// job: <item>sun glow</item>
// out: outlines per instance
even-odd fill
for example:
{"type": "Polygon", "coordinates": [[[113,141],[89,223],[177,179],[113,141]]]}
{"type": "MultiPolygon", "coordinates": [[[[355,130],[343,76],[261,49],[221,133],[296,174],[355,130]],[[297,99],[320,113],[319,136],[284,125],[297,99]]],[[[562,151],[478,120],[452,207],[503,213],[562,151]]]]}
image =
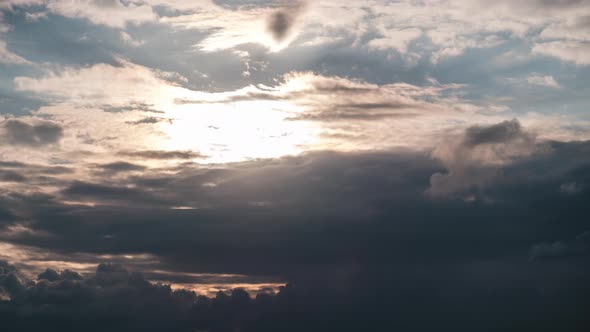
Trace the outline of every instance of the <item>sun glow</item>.
{"type": "Polygon", "coordinates": [[[161,143],[163,149],[178,150],[193,150],[207,156],[203,161],[212,163],[219,162],[230,162],[261,158],[273,158],[302,152],[307,147],[313,145],[319,134],[319,128],[312,123],[301,121],[294,121],[290,119],[296,111],[296,106],[283,102],[258,100],[227,103],[216,103],[179,105],[169,112],[170,122],[159,124],[166,137],[161,143]]]}

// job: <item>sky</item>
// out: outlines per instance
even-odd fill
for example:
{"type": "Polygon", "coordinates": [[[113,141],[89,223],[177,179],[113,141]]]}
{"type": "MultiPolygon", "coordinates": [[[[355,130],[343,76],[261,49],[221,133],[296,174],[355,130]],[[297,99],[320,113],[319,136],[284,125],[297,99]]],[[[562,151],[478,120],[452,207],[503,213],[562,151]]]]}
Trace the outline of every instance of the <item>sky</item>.
{"type": "Polygon", "coordinates": [[[586,0],[363,0],[337,1],[203,0],[0,0],[0,325],[3,331],[428,331],[589,331],[590,325],[590,1],[586,0]]]}

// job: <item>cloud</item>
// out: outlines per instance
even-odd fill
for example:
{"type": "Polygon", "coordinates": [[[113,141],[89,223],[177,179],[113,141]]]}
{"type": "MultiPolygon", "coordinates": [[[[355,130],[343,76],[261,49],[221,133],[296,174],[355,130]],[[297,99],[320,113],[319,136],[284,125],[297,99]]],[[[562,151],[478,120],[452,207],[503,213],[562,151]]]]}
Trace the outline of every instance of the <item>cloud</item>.
{"type": "Polygon", "coordinates": [[[19,120],[11,119],[3,123],[4,137],[8,144],[17,145],[21,145],[37,147],[50,145],[58,143],[63,136],[63,129],[60,125],[50,122],[42,122],[34,124],[30,124],[19,120]]]}
{"type": "Polygon", "coordinates": [[[141,151],[124,151],[119,153],[119,155],[126,156],[134,158],[149,159],[163,160],[172,159],[195,159],[204,158],[207,157],[197,152],[191,151],[173,151],[151,150],[145,150],[141,151]]]}
{"type": "Polygon", "coordinates": [[[583,188],[579,187],[581,186],[575,182],[569,182],[560,185],[560,192],[565,193],[563,194],[573,195],[578,193],[582,191],[583,188]]]}
{"type": "Polygon", "coordinates": [[[527,144],[531,143],[533,139],[529,134],[525,133],[518,120],[514,119],[509,121],[504,121],[500,123],[488,126],[473,126],[466,129],[464,139],[464,143],[468,148],[472,148],[478,146],[492,144],[504,144],[511,141],[522,141],[527,144]]]}
{"type": "Polygon", "coordinates": [[[10,51],[7,47],[6,42],[0,39],[0,63],[13,64],[29,64],[30,62],[22,57],[10,51]]]}
{"type": "MultiPolygon", "coordinates": [[[[0,242],[36,250],[21,251],[11,247],[0,246],[15,264],[26,266],[31,279],[7,277],[17,269],[6,272],[4,297],[15,300],[0,302],[0,315],[4,324],[26,331],[50,319],[55,324],[92,321],[98,330],[143,328],[145,323],[170,332],[181,328],[217,330],[240,328],[245,331],[281,330],[282,325],[305,331],[310,318],[315,324],[309,328],[346,330],[347,326],[391,329],[412,326],[419,331],[433,330],[429,323],[460,331],[475,331],[483,319],[498,328],[537,328],[539,313],[564,313],[563,319],[549,322],[558,326],[570,322],[582,330],[585,313],[573,309],[588,298],[586,276],[590,268],[584,255],[565,255],[529,261],[531,244],[545,244],[587,230],[588,191],[584,189],[575,195],[564,195],[558,189],[560,184],[574,182],[587,189],[590,142],[534,142],[536,147],[545,147],[543,153],[505,152],[533,138],[516,120],[469,127],[458,136],[452,161],[463,149],[470,169],[491,167],[502,175],[486,183],[486,195],[493,204],[455,200],[434,200],[425,194],[432,174],[441,173],[451,164],[423,152],[409,150],[351,153],[320,151],[297,156],[212,165],[187,163],[169,167],[147,168],[138,174],[121,172],[117,178],[95,174],[92,182],[75,182],[79,174],[56,185],[57,189],[41,197],[35,191],[4,187],[9,191],[0,196],[0,206],[10,210],[9,227],[0,231],[0,242]],[[194,281],[193,289],[207,290],[206,278],[191,275],[204,273],[242,275],[290,283],[276,294],[247,299],[244,292],[201,298],[172,290],[194,281]],[[102,266],[94,272],[87,269],[89,263],[116,256],[133,271],[145,271],[145,278],[116,266],[102,266]],[[82,280],[63,280],[63,268],[82,273],[82,280]],[[466,326],[465,315],[475,312],[487,313],[466,326]],[[517,297],[519,302],[506,313],[506,297],[517,297]],[[173,288],[148,282],[147,279],[174,282],[173,288]],[[28,318],[14,314],[28,307],[28,318]],[[500,156],[504,162],[497,164],[489,156],[500,156]],[[251,202],[270,202],[262,207],[251,202]],[[65,259],[72,266],[60,267],[65,259]],[[249,302],[238,310],[237,303],[249,302]],[[442,309],[453,307],[451,315],[442,309]],[[345,312],[346,322],[338,320],[345,312]]],[[[21,166],[15,163],[6,163],[4,167],[21,166]]]]}
{"type": "Polygon", "coordinates": [[[24,182],[26,181],[26,177],[25,177],[21,174],[17,172],[13,171],[0,170],[0,181],[5,182],[24,182]]]}
{"type": "MultiPolygon", "coordinates": [[[[133,187],[104,184],[92,183],[77,181],[72,183],[66,188],[63,189],[62,194],[68,199],[72,201],[85,202],[89,202],[92,204],[111,204],[116,205],[125,204],[132,202],[143,204],[167,205],[171,203],[164,199],[156,199],[152,194],[145,192],[133,187]]],[[[111,170],[110,173],[117,172],[111,170]]]]}
{"type": "Polygon", "coordinates": [[[41,78],[17,77],[13,80],[18,91],[27,91],[48,96],[55,100],[81,106],[102,107],[118,107],[145,110],[147,104],[152,109],[160,110],[170,106],[170,100],[174,98],[188,97],[199,94],[180,87],[170,82],[166,78],[170,73],[161,73],[155,70],[135,64],[123,59],[119,59],[119,65],[98,64],[88,67],[68,67],[55,72],[45,72],[41,78]]]}
{"type": "Polygon", "coordinates": [[[380,33],[384,36],[369,41],[367,45],[371,48],[379,50],[390,49],[395,49],[402,53],[406,53],[410,43],[418,38],[422,35],[422,30],[417,28],[399,29],[389,29],[381,28],[382,32],[380,33]]]}
{"type": "Polygon", "coordinates": [[[552,56],[568,62],[572,62],[581,65],[590,65],[590,44],[570,41],[551,41],[553,42],[536,43],[532,49],[533,53],[552,56]]]}
{"type": "Polygon", "coordinates": [[[560,265],[544,266],[490,263],[476,263],[458,268],[394,271],[381,269],[382,275],[367,273],[353,279],[356,286],[344,290],[329,283],[315,284],[306,282],[294,283],[280,288],[278,293],[262,294],[252,297],[241,288],[207,297],[184,290],[174,290],[167,284],[149,283],[142,274],[131,272],[119,265],[101,264],[92,273],[74,278],[71,271],[47,270],[35,280],[24,279],[13,265],[0,262],[0,288],[6,292],[6,299],[0,301],[0,314],[5,328],[23,331],[34,331],[50,322],[52,328],[92,331],[120,331],[154,329],[180,332],[189,329],[203,329],[214,332],[233,330],[250,331],[355,331],[358,327],[396,329],[411,325],[413,331],[428,331],[437,326],[460,331],[470,331],[484,323],[489,327],[507,329],[514,327],[532,329],[542,326],[546,328],[572,327],[570,331],[583,331],[587,326],[582,312],[575,307],[587,304],[588,287],[581,281],[586,269],[573,269],[573,275],[566,276],[549,272],[560,265]],[[515,302],[506,303],[505,298],[522,288],[515,302]],[[478,314],[478,320],[465,320],[466,314],[478,314]],[[539,314],[554,315],[551,320],[538,319],[539,314]],[[535,288],[526,288],[529,283],[535,283],[535,288]],[[493,278],[488,275],[491,271],[496,271],[493,278]]]}
{"type": "Polygon", "coordinates": [[[139,165],[120,161],[122,162],[115,162],[106,164],[98,165],[98,169],[99,168],[105,171],[114,173],[123,172],[140,171],[145,170],[146,167],[139,165]]]}
{"type": "Polygon", "coordinates": [[[493,106],[460,99],[462,85],[433,82],[426,86],[397,83],[378,85],[359,80],[335,76],[326,76],[309,72],[291,72],[283,76],[273,85],[252,85],[236,90],[208,93],[180,87],[164,79],[159,72],[121,60],[121,66],[102,64],[80,68],[67,68],[38,78],[16,77],[15,83],[18,90],[32,92],[55,103],[36,112],[36,116],[45,116],[83,129],[78,138],[69,145],[87,149],[102,146],[110,150],[150,150],[150,142],[157,141],[165,149],[200,151],[202,155],[224,159],[242,160],[246,158],[270,157],[300,152],[305,147],[323,148],[328,145],[333,146],[343,141],[352,146],[393,145],[423,146],[432,143],[430,134],[440,129],[453,125],[469,113],[484,111],[493,106]],[[362,134],[363,139],[355,143],[332,136],[325,140],[317,139],[322,132],[332,132],[362,134]],[[376,130],[386,122],[392,127],[389,131],[376,130]],[[162,116],[154,117],[150,110],[162,111],[162,116]],[[426,130],[425,135],[416,135],[416,130],[426,130]],[[144,137],[140,140],[128,137],[133,131],[133,137],[144,137]],[[147,111],[143,105],[150,105],[147,111]],[[200,116],[195,118],[197,110],[200,116]]]}
{"type": "Polygon", "coordinates": [[[67,17],[88,19],[91,23],[109,26],[117,28],[123,28],[128,24],[138,24],[156,21],[157,17],[151,6],[145,4],[121,1],[117,0],[75,0],[73,1],[53,1],[47,4],[47,8],[56,13],[67,17]]]}
{"type": "Polygon", "coordinates": [[[277,43],[283,42],[292,32],[298,18],[303,12],[306,6],[306,1],[299,0],[283,8],[278,9],[270,14],[267,20],[267,29],[277,43]]]}
{"type": "Polygon", "coordinates": [[[466,129],[463,135],[452,138],[438,146],[433,152],[433,156],[441,160],[447,168],[447,174],[437,173],[431,176],[431,186],[428,192],[434,195],[447,195],[482,188],[498,175],[499,168],[508,164],[519,158],[526,157],[534,153],[537,149],[535,137],[524,130],[517,119],[486,126],[473,126],[466,129]]]}
{"type": "MultiPolygon", "coordinates": [[[[80,182],[75,175],[58,183],[45,199],[30,197],[32,191],[14,188],[28,194],[10,195],[0,205],[9,208],[19,224],[53,236],[35,236],[25,232],[13,233],[7,238],[11,243],[39,247],[51,252],[126,255],[139,253],[153,255],[162,269],[187,272],[248,274],[281,277],[297,276],[299,272],[326,266],[374,262],[438,261],[468,261],[479,258],[500,259],[527,254],[521,250],[533,243],[544,242],[543,238],[559,229],[580,233],[586,228],[583,214],[589,211],[586,203],[588,191],[581,191],[575,195],[563,195],[558,189],[560,184],[575,181],[585,188],[590,181],[587,174],[588,146],[586,142],[550,144],[544,153],[511,155],[501,165],[487,159],[469,160],[461,165],[435,160],[425,153],[412,151],[349,153],[319,152],[271,160],[257,160],[221,165],[180,164],[172,167],[150,168],[138,173],[120,173],[115,180],[110,175],[93,174],[92,181],[80,182]],[[425,193],[429,188],[437,193],[464,198],[473,194],[489,205],[459,200],[433,200],[425,193]],[[432,182],[432,175],[439,173],[450,178],[446,183],[432,182]],[[485,195],[469,189],[481,183],[485,195]],[[566,225],[558,220],[573,220],[566,225]],[[459,166],[466,170],[459,174],[459,166]],[[443,173],[446,168],[453,175],[443,173]]],[[[520,145],[514,134],[492,135],[482,130],[492,126],[480,127],[470,136],[477,145],[462,148],[477,155],[482,147],[504,151],[504,145],[520,145]]],[[[38,184],[32,179],[29,183],[35,189],[38,184]]],[[[516,126],[508,122],[501,127],[516,126]]],[[[550,143],[538,143],[540,147],[550,143]]]]}
{"type": "Polygon", "coordinates": [[[74,271],[66,269],[60,272],[50,268],[47,268],[44,272],[40,273],[37,278],[39,280],[46,280],[52,282],[60,281],[65,280],[81,280],[84,278],[80,274],[74,271]]]}
{"type": "Polygon", "coordinates": [[[565,242],[559,241],[551,243],[542,243],[531,246],[529,253],[530,260],[555,259],[573,256],[579,256],[586,255],[590,247],[590,232],[587,231],[580,234],[573,240],[565,242]]]}
{"type": "Polygon", "coordinates": [[[155,124],[164,121],[170,122],[173,120],[172,119],[156,117],[146,117],[141,119],[133,121],[129,121],[126,123],[134,125],[151,124],[155,124]]]}
{"type": "Polygon", "coordinates": [[[553,77],[548,75],[543,76],[539,75],[532,75],[527,78],[527,82],[530,84],[535,85],[545,86],[553,88],[561,88],[561,87],[553,77]]]}

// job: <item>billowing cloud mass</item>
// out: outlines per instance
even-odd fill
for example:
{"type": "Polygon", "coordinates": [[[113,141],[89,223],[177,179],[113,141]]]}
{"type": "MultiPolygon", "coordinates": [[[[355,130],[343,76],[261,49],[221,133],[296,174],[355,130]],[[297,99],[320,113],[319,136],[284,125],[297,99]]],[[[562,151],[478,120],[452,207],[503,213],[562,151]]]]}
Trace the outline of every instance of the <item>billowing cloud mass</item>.
{"type": "Polygon", "coordinates": [[[590,275],[590,58],[590,2],[586,0],[467,1],[463,0],[398,1],[164,0],[0,0],[0,331],[207,331],[211,332],[318,331],[590,331],[590,275]]]}

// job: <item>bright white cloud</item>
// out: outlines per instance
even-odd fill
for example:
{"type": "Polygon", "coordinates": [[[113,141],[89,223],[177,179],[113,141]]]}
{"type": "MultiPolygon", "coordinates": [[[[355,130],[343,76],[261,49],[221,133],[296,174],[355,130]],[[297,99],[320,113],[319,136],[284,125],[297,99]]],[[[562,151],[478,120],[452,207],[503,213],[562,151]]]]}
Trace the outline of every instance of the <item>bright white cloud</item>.
{"type": "Polygon", "coordinates": [[[85,18],[96,24],[105,25],[120,28],[124,28],[128,23],[138,24],[146,22],[155,21],[157,17],[151,6],[140,3],[128,2],[122,2],[118,0],[69,0],[67,1],[51,1],[46,5],[50,10],[67,17],[80,18],[85,18]]]}
{"type": "Polygon", "coordinates": [[[562,60],[572,62],[581,65],[590,65],[590,43],[585,43],[570,41],[555,41],[551,42],[539,43],[533,46],[533,53],[552,56],[562,60]]]}

